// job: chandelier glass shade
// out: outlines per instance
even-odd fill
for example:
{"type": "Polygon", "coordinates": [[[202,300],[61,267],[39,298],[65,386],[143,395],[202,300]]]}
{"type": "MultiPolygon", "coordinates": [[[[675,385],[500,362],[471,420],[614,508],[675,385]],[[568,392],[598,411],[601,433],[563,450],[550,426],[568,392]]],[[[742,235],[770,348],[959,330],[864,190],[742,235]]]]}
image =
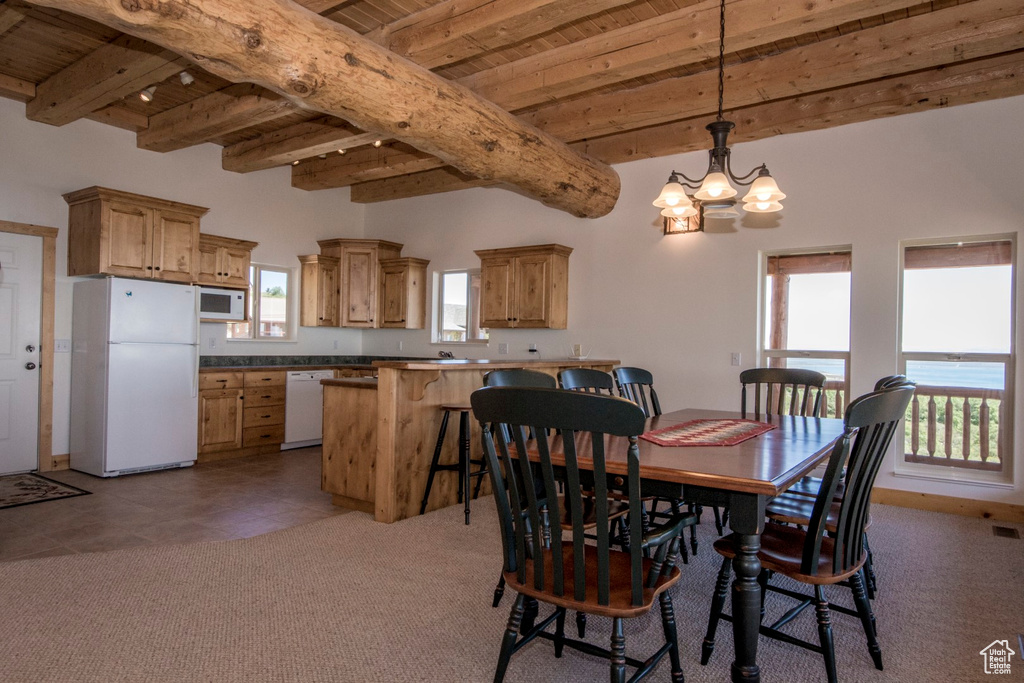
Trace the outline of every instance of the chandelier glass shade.
{"type": "MultiPolygon", "coordinates": [[[[736,175],[731,169],[731,152],[727,142],[728,135],[735,127],[734,123],[723,118],[724,78],[725,0],[720,1],[720,31],[718,71],[719,81],[718,114],[716,120],[706,126],[713,140],[713,146],[709,153],[709,163],[703,177],[691,178],[678,171],[671,171],[668,181],[653,204],[662,209],[661,214],[667,221],[692,217],[700,213],[700,218],[738,218],[737,204],[741,202],[743,211],[754,213],[770,213],[782,210],[781,200],[786,197],[764,164],[744,175],[736,175]],[[736,200],[739,193],[736,186],[749,188],[742,199],[736,200]]],[[[679,231],[666,229],[666,234],[679,231]]],[[[686,232],[700,231],[702,227],[686,232]]]]}

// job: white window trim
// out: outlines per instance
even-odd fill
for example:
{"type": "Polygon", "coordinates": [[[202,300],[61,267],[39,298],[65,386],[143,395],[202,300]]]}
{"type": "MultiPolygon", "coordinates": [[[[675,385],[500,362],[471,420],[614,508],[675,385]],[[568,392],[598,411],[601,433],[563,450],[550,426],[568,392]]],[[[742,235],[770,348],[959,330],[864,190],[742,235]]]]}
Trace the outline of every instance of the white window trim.
{"type": "MultiPolygon", "coordinates": [[[[258,273],[261,268],[288,274],[288,292],[286,296],[286,337],[230,337],[226,339],[226,343],[239,343],[243,344],[252,343],[298,344],[297,333],[297,300],[296,285],[298,281],[298,269],[271,264],[257,263],[250,263],[251,267],[256,268],[258,273]]],[[[250,332],[254,332],[257,315],[259,283],[257,274],[257,281],[250,284],[250,294],[253,301],[250,312],[250,332]]]]}
{"type": "Polygon", "coordinates": [[[431,317],[431,346],[454,346],[459,347],[475,345],[486,347],[490,344],[490,339],[475,338],[462,341],[447,341],[441,339],[443,324],[443,275],[451,273],[465,273],[469,275],[480,274],[480,268],[456,268],[440,271],[434,271],[432,279],[432,300],[434,304],[434,313],[431,317]]]}
{"type": "MultiPolygon", "coordinates": [[[[905,252],[908,247],[973,243],[1009,240],[1011,244],[1011,258],[1010,309],[1013,316],[1011,322],[1009,354],[960,354],[964,360],[991,360],[997,358],[1009,358],[1004,400],[1008,403],[1005,413],[1010,419],[1011,438],[1002,472],[990,472],[953,467],[945,467],[923,463],[906,462],[902,438],[896,448],[896,454],[893,475],[902,478],[928,480],[986,487],[1015,488],[1015,445],[1018,440],[1018,427],[1015,420],[1016,402],[1016,383],[1017,273],[1017,241],[1015,233],[994,234],[901,240],[899,244],[899,271],[897,305],[897,348],[899,373],[906,373],[906,360],[933,355],[938,359],[946,358],[947,354],[918,352],[903,352],[903,315],[905,252]]],[[[897,433],[902,437],[906,431],[902,419],[897,433]]]]}

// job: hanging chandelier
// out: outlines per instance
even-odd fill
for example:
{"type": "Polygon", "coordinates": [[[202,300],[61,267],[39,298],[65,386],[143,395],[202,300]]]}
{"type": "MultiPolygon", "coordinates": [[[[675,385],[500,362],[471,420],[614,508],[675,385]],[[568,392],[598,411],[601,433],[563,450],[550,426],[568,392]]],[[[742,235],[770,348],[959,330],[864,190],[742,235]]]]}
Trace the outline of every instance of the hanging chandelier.
{"type": "Polygon", "coordinates": [[[703,219],[715,219],[734,218],[740,215],[736,208],[738,192],[733,185],[750,188],[742,199],[744,211],[755,213],[770,213],[783,209],[781,202],[785,197],[764,164],[742,176],[734,175],[731,165],[731,153],[727,143],[728,134],[735,128],[735,123],[723,119],[724,76],[725,0],[720,1],[720,33],[718,71],[718,108],[716,120],[706,126],[712,137],[713,147],[709,152],[709,165],[703,177],[694,180],[679,171],[671,171],[668,181],[653,204],[662,210],[661,215],[665,217],[665,234],[703,231],[703,219]],[[692,196],[687,194],[687,188],[693,191],[692,196]]]}

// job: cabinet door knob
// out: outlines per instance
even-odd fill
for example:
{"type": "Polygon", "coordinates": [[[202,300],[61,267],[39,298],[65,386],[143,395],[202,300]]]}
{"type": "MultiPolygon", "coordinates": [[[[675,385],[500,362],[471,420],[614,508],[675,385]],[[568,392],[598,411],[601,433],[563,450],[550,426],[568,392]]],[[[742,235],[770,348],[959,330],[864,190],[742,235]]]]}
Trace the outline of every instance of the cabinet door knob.
{"type": "Polygon", "coordinates": [[[510,322],[511,322],[513,318],[509,317],[505,319],[510,322]]]}
{"type": "Polygon", "coordinates": [[[158,266],[156,267],[155,268],[156,271],[158,271],[162,269],[158,266]]]}
{"type": "Polygon", "coordinates": [[[147,266],[146,269],[149,270],[153,270],[153,267],[151,266],[147,266]]]}

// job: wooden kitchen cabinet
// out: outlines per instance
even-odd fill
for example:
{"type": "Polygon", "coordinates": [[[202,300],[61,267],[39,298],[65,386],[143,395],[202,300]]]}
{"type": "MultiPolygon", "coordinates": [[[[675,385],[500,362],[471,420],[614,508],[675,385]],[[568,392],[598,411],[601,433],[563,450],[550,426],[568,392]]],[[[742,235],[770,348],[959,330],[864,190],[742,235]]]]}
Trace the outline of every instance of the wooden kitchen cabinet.
{"type": "Polygon", "coordinates": [[[338,327],[340,323],[340,262],[338,258],[320,255],[299,256],[301,267],[300,326],[338,327]]]}
{"type": "Polygon", "coordinates": [[[481,328],[538,328],[565,329],[567,325],[568,293],[568,259],[573,249],[561,245],[550,244],[533,246],[475,251],[481,259],[481,328]]]}
{"type": "Polygon", "coordinates": [[[206,208],[98,187],[91,187],[63,195],[69,207],[68,275],[73,276],[101,274],[187,283],[195,282],[199,267],[199,240],[200,218],[207,212],[206,208]]]}
{"type": "Polygon", "coordinates": [[[241,448],[243,432],[243,384],[242,373],[235,372],[225,373],[205,373],[200,375],[198,453],[202,455],[241,448]]]}
{"type": "Polygon", "coordinates": [[[393,259],[380,260],[381,284],[381,293],[379,307],[380,328],[424,329],[426,320],[426,280],[428,260],[408,257],[393,259]]]}
{"type": "Polygon", "coordinates": [[[242,448],[265,447],[277,449],[284,440],[285,418],[285,399],[286,371],[245,371],[244,376],[244,389],[258,398],[258,405],[246,405],[243,417],[243,427],[242,448]]]}
{"type": "Polygon", "coordinates": [[[341,327],[376,328],[381,326],[379,313],[380,301],[378,290],[380,261],[399,257],[403,245],[380,240],[332,239],[319,241],[321,255],[338,258],[340,263],[340,323],[341,327]]]}
{"type": "Polygon", "coordinates": [[[200,233],[198,250],[199,256],[196,284],[246,289],[250,286],[249,272],[252,250],[259,244],[255,242],[200,233]]]}

